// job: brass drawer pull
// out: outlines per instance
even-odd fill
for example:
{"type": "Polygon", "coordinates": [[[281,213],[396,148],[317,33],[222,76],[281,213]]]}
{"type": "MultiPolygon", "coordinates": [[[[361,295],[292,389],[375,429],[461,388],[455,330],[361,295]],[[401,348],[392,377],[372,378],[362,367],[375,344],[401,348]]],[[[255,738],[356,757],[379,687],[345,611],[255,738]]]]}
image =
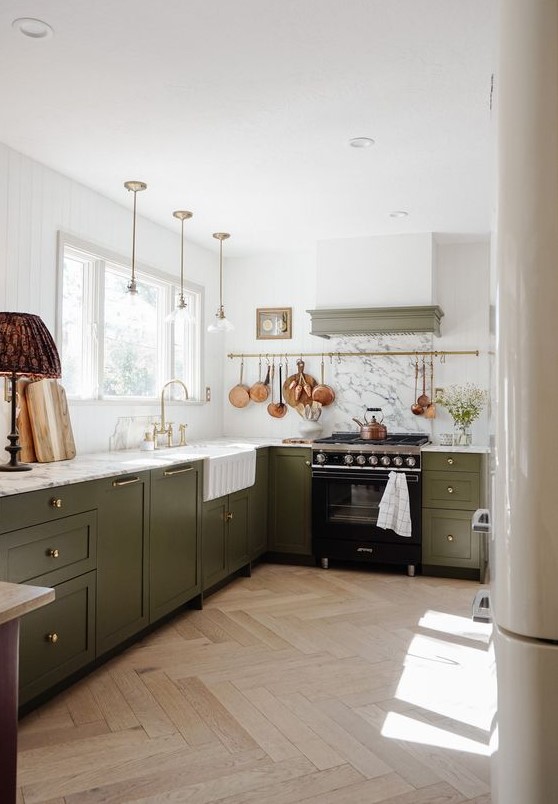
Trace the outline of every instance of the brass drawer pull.
{"type": "Polygon", "coordinates": [[[449,494],[453,494],[454,490],[453,487],[449,486],[448,486],[447,490],[449,494]]]}
{"type": "Polygon", "coordinates": [[[61,498],[51,498],[50,502],[50,506],[53,508],[57,509],[61,509],[63,505],[62,500],[61,498]]]}
{"type": "Polygon", "coordinates": [[[448,542],[452,542],[454,540],[454,536],[452,534],[448,534],[447,537],[448,542]]]}
{"type": "Polygon", "coordinates": [[[193,466],[189,466],[189,467],[172,470],[164,470],[163,475],[167,477],[168,477],[188,472],[193,470],[193,466]]]}
{"type": "Polygon", "coordinates": [[[54,644],[57,643],[59,638],[57,632],[52,632],[54,633],[48,633],[45,638],[50,644],[54,644]]]}
{"type": "Polygon", "coordinates": [[[449,458],[448,457],[447,462],[449,465],[453,465],[454,461],[454,459],[453,458],[449,458]]]}
{"type": "Polygon", "coordinates": [[[47,550],[47,556],[51,557],[51,558],[55,559],[59,558],[60,553],[58,549],[54,548],[55,549],[51,549],[47,550]]]}
{"type": "Polygon", "coordinates": [[[134,477],[132,478],[121,480],[115,480],[112,482],[112,486],[115,487],[119,487],[128,485],[133,484],[139,482],[140,478],[138,477],[134,477]]]}

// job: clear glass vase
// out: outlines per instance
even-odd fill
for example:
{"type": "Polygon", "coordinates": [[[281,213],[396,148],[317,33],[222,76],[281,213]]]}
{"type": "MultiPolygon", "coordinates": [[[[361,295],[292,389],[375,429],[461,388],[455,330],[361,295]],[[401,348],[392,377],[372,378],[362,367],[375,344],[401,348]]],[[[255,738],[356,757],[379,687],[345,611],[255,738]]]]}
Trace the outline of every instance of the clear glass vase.
{"type": "Polygon", "coordinates": [[[470,446],[472,443],[471,425],[454,422],[453,441],[453,446],[470,446]]]}

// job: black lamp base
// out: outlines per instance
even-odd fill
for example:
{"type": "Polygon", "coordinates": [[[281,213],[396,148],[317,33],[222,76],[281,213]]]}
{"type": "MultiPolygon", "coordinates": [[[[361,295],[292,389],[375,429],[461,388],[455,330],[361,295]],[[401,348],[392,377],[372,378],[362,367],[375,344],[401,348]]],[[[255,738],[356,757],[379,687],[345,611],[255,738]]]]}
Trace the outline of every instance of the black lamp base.
{"type": "Polygon", "coordinates": [[[28,471],[32,469],[32,465],[18,462],[18,454],[21,450],[21,446],[18,443],[19,439],[19,435],[17,431],[16,420],[16,398],[17,388],[16,384],[17,376],[14,371],[11,376],[11,431],[8,435],[9,446],[6,446],[5,449],[10,455],[9,463],[0,465],[0,471],[28,471]]]}

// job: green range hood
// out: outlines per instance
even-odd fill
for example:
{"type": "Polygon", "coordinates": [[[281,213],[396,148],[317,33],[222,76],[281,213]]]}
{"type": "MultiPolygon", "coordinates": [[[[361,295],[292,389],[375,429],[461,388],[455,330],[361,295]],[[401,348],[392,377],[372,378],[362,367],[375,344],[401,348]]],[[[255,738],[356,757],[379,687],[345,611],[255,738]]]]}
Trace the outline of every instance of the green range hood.
{"type": "Polygon", "coordinates": [[[440,321],[444,314],[440,306],[409,306],[407,307],[351,308],[323,309],[307,310],[311,317],[311,334],[325,338],[348,336],[361,336],[383,334],[431,333],[440,337],[440,321]]]}

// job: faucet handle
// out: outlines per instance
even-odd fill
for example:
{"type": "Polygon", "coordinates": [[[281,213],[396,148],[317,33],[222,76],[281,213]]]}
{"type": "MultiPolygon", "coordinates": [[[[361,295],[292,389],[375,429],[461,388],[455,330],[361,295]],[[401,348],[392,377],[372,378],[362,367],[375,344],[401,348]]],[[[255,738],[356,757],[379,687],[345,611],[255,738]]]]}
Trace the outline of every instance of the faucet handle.
{"type": "Polygon", "coordinates": [[[168,422],[167,427],[167,442],[169,447],[173,446],[172,445],[173,431],[172,422],[168,422]]]}
{"type": "Polygon", "coordinates": [[[179,425],[179,446],[185,446],[186,444],[185,431],[186,433],[186,424],[183,423],[179,425]]]}

